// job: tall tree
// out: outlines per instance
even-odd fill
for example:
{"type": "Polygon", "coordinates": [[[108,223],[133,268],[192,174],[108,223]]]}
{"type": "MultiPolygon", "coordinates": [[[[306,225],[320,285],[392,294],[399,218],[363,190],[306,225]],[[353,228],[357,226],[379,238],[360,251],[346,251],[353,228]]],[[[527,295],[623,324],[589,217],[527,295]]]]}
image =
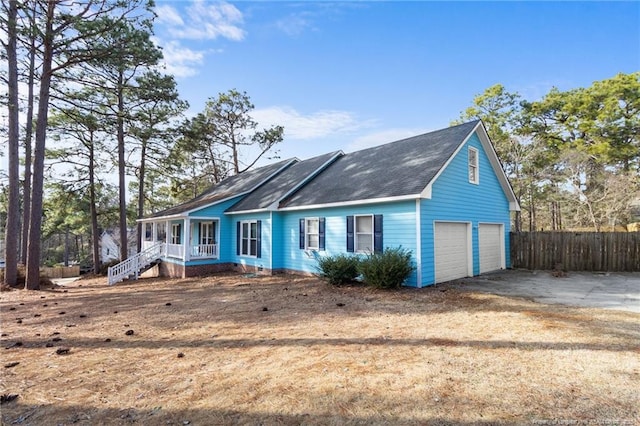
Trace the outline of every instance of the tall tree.
{"type": "MultiPolygon", "coordinates": [[[[149,168],[160,173],[165,169],[169,169],[167,161],[176,131],[171,126],[182,112],[188,107],[187,103],[179,99],[176,82],[172,76],[162,75],[157,70],[152,70],[137,78],[137,87],[131,100],[132,105],[132,117],[131,134],[138,143],[139,153],[139,161],[135,168],[137,180],[137,219],[142,218],[145,213],[145,203],[148,198],[146,194],[149,168]]],[[[142,223],[138,222],[137,227],[137,250],[141,251],[142,233],[142,223]]],[[[151,176],[158,174],[152,172],[151,176]]]]}
{"type": "Polygon", "coordinates": [[[19,179],[19,122],[18,89],[17,31],[18,2],[14,0],[2,0],[2,7],[7,17],[2,19],[2,23],[7,29],[7,41],[2,43],[7,55],[8,79],[7,85],[8,93],[8,170],[9,179],[8,188],[8,199],[7,218],[5,230],[5,283],[14,287],[17,283],[18,245],[19,237],[19,218],[20,214],[19,205],[20,184],[19,179]]]}
{"type": "Polygon", "coordinates": [[[26,8],[25,12],[28,16],[27,30],[28,57],[27,76],[27,94],[26,117],[24,144],[24,164],[23,185],[22,189],[23,198],[21,242],[21,262],[26,265],[27,257],[27,244],[29,232],[29,223],[31,202],[32,151],[34,104],[34,91],[36,67],[35,68],[36,52],[36,23],[37,13],[35,7],[30,9],[26,8]]]}
{"type": "MultiPolygon", "coordinates": [[[[521,131],[543,144],[548,162],[554,165],[554,173],[549,177],[559,185],[568,184],[573,188],[573,204],[578,205],[584,204],[587,208],[587,214],[577,216],[576,226],[590,226],[597,231],[604,225],[610,224],[610,217],[622,218],[624,214],[609,214],[607,220],[601,213],[606,209],[604,200],[612,200],[608,194],[619,185],[611,185],[611,172],[618,176],[632,173],[631,182],[640,169],[640,72],[627,75],[620,74],[610,79],[597,82],[587,88],[580,88],[563,92],[554,88],[538,102],[523,102],[523,125],[521,131]]],[[[626,191],[628,198],[638,197],[638,193],[626,191]]]]}
{"type": "Polygon", "coordinates": [[[91,92],[76,92],[75,97],[75,102],[78,106],[59,109],[56,115],[51,118],[50,123],[54,136],[60,143],[57,149],[48,151],[48,155],[56,161],[64,164],[69,169],[64,173],[68,177],[66,183],[70,189],[88,193],[88,203],[91,225],[92,257],[94,273],[98,274],[100,270],[99,241],[100,232],[98,222],[98,204],[97,188],[99,184],[98,179],[98,173],[105,169],[106,159],[100,157],[101,152],[105,151],[104,142],[104,127],[100,125],[101,119],[92,109],[100,108],[91,92]]]}
{"type": "MultiPolygon", "coordinates": [[[[99,41],[101,48],[110,49],[111,53],[108,58],[100,58],[89,62],[83,74],[83,83],[93,87],[105,96],[105,106],[111,109],[111,113],[115,119],[115,127],[119,189],[120,220],[119,224],[120,246],[120,258],[124,261],[128,256],[128,237],[126,187],[127,155],[126,142],[130,132],[130,124],[133,120],[133,113],[139,105],[145,103],[141,98],[143,91],[139,86],[138,79],[158,63],[162,56],[160,49],[155,46],[151,39],[151,20],[148,18],[134,21],[113,21],[111,30],[99,41]]],[[[152,89],[147,87],[147,91],[152,89]]]]}
{"type": "MultiPolygon", "coordinates": [[[[33,157],[33,168],[26,271],[26,289],[39,289],[39,273],[42,217],[45,149],[48,121],[49,103],[53,76],[61,76],[66,71],[75,66],[97,58],[107,58],[113,54],[112,46],[105,46],[99,42],[112,31],[115,23],[136,19],[144,0],[132,0],[125,2],[114,0],[90,0],[80,3],[68,0],[38,0],[31,4],[42,12],[41,17],[42,27],[37,27],[40,49],[40,67],[38,106],[33,157]]],[[[152,3],[146,3],[149,8],[152,3]]]]}
{"type": "Polygon", "coordinates": [[[272,151],[276,144],[283,140],[283,126],[274,126],[270,128],[256,131],[258,124],[250,115],[251,111],[255,108],[246,92],[240,92],[233,89],[225,93],[219,93],[218,97],[209,99],[206,105],[204,113],[208,124],[210,125],[214,142],[224,147],[230,152],[232,172],[236,174],[242,173],[255,165],[258,160],[268,153],[272,151]],[[250,147],[257,151],[251,158],[241,158],[243,147],[250,147]],[[253,134],[246,134],[253,131],[253,134]]]}
{"type": "Polygon", "coordinates": [[[251,168],[262,158],[277,158],[277,144],[283,140],[283,126],[273,126],[258,131],[258,124],[251,116],[251,112],[254,108],[247,93],[233,89],[225,93],[219,93],[218,98],[209,98],[204,111],[183,125],[182,136],[178,141],[173,154],[177,161],[181,161],[188,175],[183,174],[181,183],[175,178],[174,183],[183,188],[193,188],[199,191],[202,185],[218,182],[231,174],[239,174],[251,168]]]}

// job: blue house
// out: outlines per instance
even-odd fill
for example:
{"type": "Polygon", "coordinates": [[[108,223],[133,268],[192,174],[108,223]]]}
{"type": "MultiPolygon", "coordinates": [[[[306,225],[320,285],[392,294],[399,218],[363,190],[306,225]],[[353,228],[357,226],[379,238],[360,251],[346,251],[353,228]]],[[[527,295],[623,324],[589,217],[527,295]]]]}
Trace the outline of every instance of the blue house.
{"type": "Polygon", "coordinates": [[[163,275],[185,277],[231,270],[270,274],[284,272],[309,274],[315,272],[318,257],[343,253],[369,253],[400,246],[411,251],[416,270],[405,285],[419,287],[510,267],[509,248],[510,212],[520,208],[482,123],[475,121],[348,154],[338,151],[305,160],[289,159],[231,177],[215,185],[197,198],[143,219],[145,258],[161,257],[160,271],[163,275]]]}

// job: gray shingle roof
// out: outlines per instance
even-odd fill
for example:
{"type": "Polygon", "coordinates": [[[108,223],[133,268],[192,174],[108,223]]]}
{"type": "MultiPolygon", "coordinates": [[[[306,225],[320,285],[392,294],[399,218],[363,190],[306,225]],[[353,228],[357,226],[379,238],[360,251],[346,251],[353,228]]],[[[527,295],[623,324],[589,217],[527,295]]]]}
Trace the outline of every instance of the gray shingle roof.
{"type": "Polygon", "coordinates": [[[156,213],[146,217],[153,218],[176,215],[194,210],[214,203],[230,197],[240,195],[252,190],[262,183],[267,179],[282,169],[289,166],[298,160],[292,159],[288,159],[266,166],[229,177],[214,185],[197,197],[184,203],[156,213]]]}
{"type": "Polygon", "coordinates": [[[419,194],[425,188],[478,123],[474,121],[348,154],[338,159],[312,180],[281,203],[280,207],[292,207],[354,201],[419,194]]]}
{"type": "Polygon", "coordinates": [[[279,201],[291,191],[314,175],[319,169],[334,157],[340,154],[340,150],[295,163],[270,180],[259,188],[249,194],[233,206],[226,210],[226,212],[235,212],[265,209],[279,201]]]}

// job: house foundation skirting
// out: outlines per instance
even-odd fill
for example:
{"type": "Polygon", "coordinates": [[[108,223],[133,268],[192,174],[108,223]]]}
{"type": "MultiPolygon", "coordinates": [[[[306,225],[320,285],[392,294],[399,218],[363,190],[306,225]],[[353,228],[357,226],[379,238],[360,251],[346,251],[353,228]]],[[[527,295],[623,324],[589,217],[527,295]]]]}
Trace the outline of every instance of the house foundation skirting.
{"type": "Polygon", "coordinates": [[[159,275],[164,277],[183,278],[210,275],[216,273],[229,271],[233,270],[233,264],[229,263],[208,264],[202,265],[183,265],[164,261],[159,264],[159,275]]]}
{"type": "Polygon", "coordinates": [[[274,273],[301,273],[298,271],[289,271],[282,270],[272,271],[271,269],[261,268],[255,266],[232,263],[224,263],[197,265],[185,265],[162,261],[158,266],[159,272],[159,276],[165,277],[182,278],[211,275],[217,273],[231,271],[241,273],[253,273],[263,275],[271,275],[274,273]]]}

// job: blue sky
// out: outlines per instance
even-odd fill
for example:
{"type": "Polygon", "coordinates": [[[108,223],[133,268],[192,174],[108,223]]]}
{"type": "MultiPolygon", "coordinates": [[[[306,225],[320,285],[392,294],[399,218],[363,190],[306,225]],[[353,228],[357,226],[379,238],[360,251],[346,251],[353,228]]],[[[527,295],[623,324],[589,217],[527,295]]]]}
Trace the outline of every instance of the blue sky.
{"type": "Polygon", "coordinates": [[[531,100],[537,100],[553,86],[562,90],[590,86],[594,81],[640,70],[640,2],[261,2],[159,1],[157,5],[158,20],[155,26],[157,41],[164,49],[168,71],[176,75],[182,97],[190,102],[190,114],[202,111],[207,98],[234,88],[248,93],[256,107],[254,116],[263,125],[280,124],[285,127],[285,140],[280,148],[281,156],[305,158],[337,149],[350,151],[445,127],[470,105],[474,96],[497,82],[531,100]]]}

